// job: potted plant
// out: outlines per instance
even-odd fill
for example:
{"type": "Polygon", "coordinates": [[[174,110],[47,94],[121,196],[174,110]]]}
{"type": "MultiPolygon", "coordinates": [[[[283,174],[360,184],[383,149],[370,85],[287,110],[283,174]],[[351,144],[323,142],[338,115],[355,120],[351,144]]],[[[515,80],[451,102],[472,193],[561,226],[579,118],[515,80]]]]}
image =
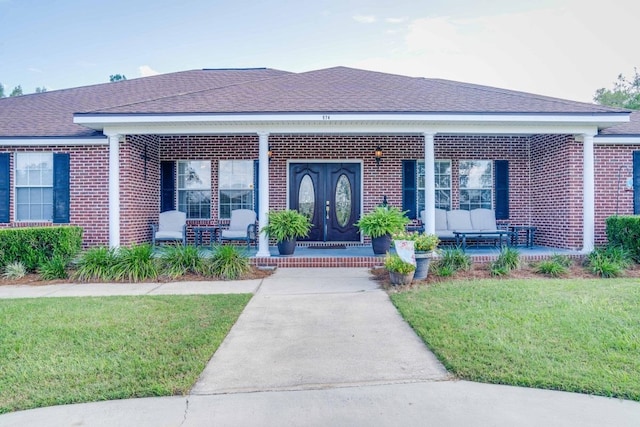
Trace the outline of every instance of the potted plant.
{"type": "Polygon", "coordinates": [[[279,211],[270,211],[268,214],[268,224],[260,230],[265,232],[268,236],[276,241],[280,255],[292,255],[295,250],[297,238],[307,236],[312,225],[308,217],[295,210],[286,209],[279,211]]]}
{"type": "Polygon", "coordinates": [[[410,284],[413,279],[416,267],[412,264],[401,259],[399,255],[387,253],[384,264],[385,268],[388,270],[391,284],[396,285],[405,285],[410,284]]]}
{"type": "Polygon", "coordinates": [[[372,211],[362,216],[355,225],[359,228],[362,233],[372,238],[372,244],[374,253],[379,255],[387,253],[390,247],[392,234],[402,232],[409,221],[404,212],[396,207],[388,207],[378,206],[372,211]]]}
{"type": "Polygon", "coordinates": [[[401,232],[394,235],[393,240],[409,240],[414,242],[416,269],[414,276],[415,279],[422,280],[426,279],[428,275],[430,260],[433,256],[436,249],[440,241],[438,237],[434,234],[421,233],[417,232],[401,232]]]}

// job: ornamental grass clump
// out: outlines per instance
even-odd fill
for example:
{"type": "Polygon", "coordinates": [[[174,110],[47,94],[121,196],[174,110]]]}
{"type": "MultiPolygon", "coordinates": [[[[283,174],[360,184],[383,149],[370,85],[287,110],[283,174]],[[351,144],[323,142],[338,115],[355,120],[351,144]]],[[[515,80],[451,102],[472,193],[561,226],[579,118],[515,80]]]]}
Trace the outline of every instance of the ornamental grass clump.
{"type": "Polygon", "coordinates": [[[542,274],[553,277],[558,277],[566,275],[569,271],[569,267],[571,266],[572,262],[570,258],[566,256],[554,254],[551,258],[541,261],[535,266],[535,273],[542,274]]]}
{"type": "Polygon", "coordinates": [[[25,266],[22,262],[16,261],[18,262],[13,262],[6,265],[2,274],[2,277],[9,280],[21,279],[26,275],[27,271],[25,266]]]}
{"type": "Polygon", "coordinates": [[[217,246],[214,250],[212,257],[206,261],[205,266],[207,274],[226,280],[234,280],[239,278],[250,271],[251,267],[249,259],[244,252],[235,246],[229,245],[217,246]]]}
{"type": "Polygon", "coordinates": [[[189,273],[194,274],[201,274],[203,271],[203,255],[197,247],[189,245],[185,246],[179,245],[166,245],[161,250],[159,258],[160,268],[161,272],[174,279],[189,273]]]}
{"type": "Polygon", "coordinates": [[[439,258],[434,261],[431,266],[431,269],[434,274],[441,277],[449,277],[459,271],[466,271],[470,269],[472,264],[470,256],[464,252],[461,248],[455,248],[453,249],[447,249],[442,251],[439,258]]]}
{"type": "Polygon", "coordinates": [[[81,253],[76,263],[76,269],[73,277],[80,281],[90,281],[94,280],[103,281],[113,280],[115,276],[115,266],[117,262],[117,256],[114,250],[106,247],[94,247],[81,253]]]}
{"type": "Polygon", "coordinates": [[[597,248],[588,255],[586,259],[586,268],[593,274],[605,278],[619,277],[632,262],[628,251],[618,246],[597,248]]]}
{"type": "Polygon", "coordinates": [[[158,275],[158,267],[153,256],[153,248],[148,244],[142,244],[140,245],[134,245],[130,247],[123,247],[118,250],[116,263],[114,267],[114,278],[117,280],[126,280],[130,282],[139,282],[151,279],[156,279],[158,275]]]}
{"type": "Polygon", "coordinates": [[[491,262],[489,266],[490,272],[493,276],[504,276],[513,270],[517,269],[519,267],[520,263],[519,253],[516,249],[508,247],[503,247],[498,257],[495,261],[491,262]]]}

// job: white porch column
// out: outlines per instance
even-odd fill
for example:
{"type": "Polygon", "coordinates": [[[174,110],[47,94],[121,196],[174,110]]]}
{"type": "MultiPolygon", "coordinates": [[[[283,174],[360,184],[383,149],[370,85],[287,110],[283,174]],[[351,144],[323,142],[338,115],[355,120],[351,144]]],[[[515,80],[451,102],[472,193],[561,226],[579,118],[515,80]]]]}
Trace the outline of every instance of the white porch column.
{"type": "Polygon", "coordinates": [[[109,234],[109,246],[112,248],[118,248],[120,245],[120,203],[119,150],[119,144],[120,134],[108,134],[109,148],[109,234]]]}
{"type": "Polygon", "coordinates": [[[595,195],[594,150],[594,134],[582,134],[583,142],[583,252],[590,252],[594,249],[595,219],[595,195]]]}
{"type": "MultiPolygon", "coordinates": [[[[425,166],[425,210],[426,214],[425,233],[434,234],[435,232],[435,172],[434,133],[429,133],[425,132],[424,135],[425,154],[424,158],[425,166]]],[[[418,216],[421,212],[417,212],[418,216]]]]}
{"type": "MultiPolygon", "coordinates": [[[[269,200],[269,172],[268,143],[269,133],[265,132],[258,133],[259,139],[259,224],[260,228],[266,226],[268,222],[269,200]]],[[[264,232],[260,232],[259,237],[257,257],[270,257],[268,238],[264,232]]]]}

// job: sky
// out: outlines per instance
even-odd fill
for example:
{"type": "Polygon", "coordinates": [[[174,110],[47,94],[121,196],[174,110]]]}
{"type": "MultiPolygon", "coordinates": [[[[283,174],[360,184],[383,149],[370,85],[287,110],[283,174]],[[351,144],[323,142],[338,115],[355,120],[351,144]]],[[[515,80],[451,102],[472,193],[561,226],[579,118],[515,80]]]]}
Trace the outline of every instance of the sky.
{"type": "Polygon", "coordinates": [[[639,31],[640,0],[609,0],[605,2],[582,0],[333,0],[302,1],[288,0],[236,1],[208,0],[0,0],[0,81],[7,95],[18,84],[25,93],[34,93],[37,86],[53,90],[108,82],[111,74],[123,74],[129,79],[190,69],[265,67],[295,72],[342,66],[420,77],[439,78],[479,84],[592,103],[597,88],[611,88],[618,75],[633,76],[635,67],[640,67],[639,31]]]}

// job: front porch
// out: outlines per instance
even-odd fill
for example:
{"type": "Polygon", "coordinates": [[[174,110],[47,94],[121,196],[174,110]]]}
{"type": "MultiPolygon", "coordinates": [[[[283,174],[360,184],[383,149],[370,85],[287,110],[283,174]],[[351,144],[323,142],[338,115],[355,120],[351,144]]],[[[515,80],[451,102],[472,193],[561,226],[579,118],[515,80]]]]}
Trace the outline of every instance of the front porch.
{"type": "MultiPolygon", "coordinates": [[[[252,247],[247,251],[253,265],[264,267],[275,267],[294,268],[298,267],[311,268],[329,268],[346,267],[353,268],[360,267],[371,268],[383,265],[384,256],[374,255],[371,245],[347,245],[342,248],[330,248],[322,249],[299,243],[293,256],[279,256],[277,247],[269,247],[270,257],[264,257],[256,256],[258,250],[252,247]]],[[[528,247],[519,246],[515,248],[519,251],[521,260],[526,263],[542,260],[555,254],[566,255],[576,259],[582,257],[583,253],[579,251],[540,246],[528,247]]],[[[474,246],[467,249],[466,253],[470,255],[473,263],[487,263],[496,259],[500,252],[500,248],[493,246],[474,246]]]]}

